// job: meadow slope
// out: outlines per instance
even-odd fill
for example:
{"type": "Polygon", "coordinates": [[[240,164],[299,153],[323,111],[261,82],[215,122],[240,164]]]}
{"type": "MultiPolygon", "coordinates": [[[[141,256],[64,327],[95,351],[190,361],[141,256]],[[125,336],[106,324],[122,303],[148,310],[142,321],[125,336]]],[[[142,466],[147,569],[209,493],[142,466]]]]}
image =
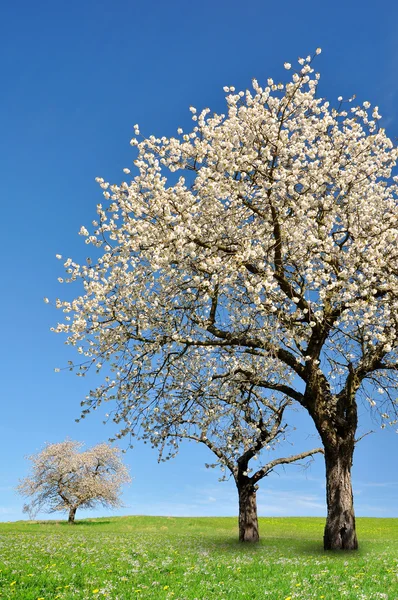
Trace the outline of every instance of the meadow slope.
{"type": "Polygon", "coordinates": [[[348,553],[325,553],[322,549],[323,518],[260,518],[261,542],[253,547],[237,543],[237,520],[232,518],[177,518],[137,516],[76,521],[76,526],[68,526],[65,521],[0,523],[0,598],[19,600],[69,600],[73,599],[108,600],[154,599],[169,600],[261,600],[307,600],[312,599],[339,600],[398,599],[398,519],[357,519],[360,551],[348,553]]]}

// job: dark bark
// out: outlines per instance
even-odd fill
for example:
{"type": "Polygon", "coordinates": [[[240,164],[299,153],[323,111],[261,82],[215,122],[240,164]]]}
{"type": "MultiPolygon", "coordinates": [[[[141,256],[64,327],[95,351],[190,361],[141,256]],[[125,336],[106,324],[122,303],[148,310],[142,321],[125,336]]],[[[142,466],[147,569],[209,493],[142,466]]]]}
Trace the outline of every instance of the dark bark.
{"type": "Polygon", "coordinates": [[[351,475],[351,470],[354,447],[354,441],[341,440],[335,448],[325,448],[326,480],[327,512],[327,519],[324,532],[324,550],[355,550],[359,547],[356,534],[351,475]]]}
{"type": "Polygon", "coordinates": [[[359,386],[359,381],[351,367],[343,391],[336,395],[331,394],[329,385],[325,377],[311,365],[308,365],[308,379],[305,397],[305,406],[313,419],[323,443],[325,457],[326,479],[327,518],[324,533],[324,550],[355,550],[359,547],[356,534],[351,474],[358,418],[355,394],[359,386]]]}
{"type": "Polygon", "coordinates": [[[239,541],[244,542],[258,542],[259,540],[258,522],[257,511],[256,490],[254,485],[248,482],[247,483],[238,485],[239,501],[239,541]]]}
{"type": "Polygon", "coordinates": [[[75,522],[75,516],[77,508],[75,507],[70,507],[69,512],[68,523],[70,524],[74,524],[75,522]]]}

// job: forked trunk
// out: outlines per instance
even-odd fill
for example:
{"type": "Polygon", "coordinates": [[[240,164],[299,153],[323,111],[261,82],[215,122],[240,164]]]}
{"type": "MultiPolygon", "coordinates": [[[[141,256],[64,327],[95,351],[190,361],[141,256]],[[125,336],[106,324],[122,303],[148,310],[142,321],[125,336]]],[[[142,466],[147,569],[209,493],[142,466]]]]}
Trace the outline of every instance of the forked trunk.
{"type": "Polygon", "coordinates": [[[353,503],[353,497],[351,477],[351,472],[354,444],[343,441],[337,448],[329,449],[325,447],[326,479],[327,507],[327,519],[324,534],[324,550],[356,550],[358,547],[355,525],[355,519],[353,503]]]}
{"type": "Polygon", "coordinates": [[[238,486],[239,500],[239,541],[244,542],[258,542],[259,540],[258,523],[256,493],[255,486],[251,484],[247,483],[246,484],[238,486]]]}
{"type": "Polygon", "coordinates": [[[70,524],[74,524],[75,522],[75,516],[77,508],[73,507],[71,507],[69,511],[69,515],[68,522],[70,524]]]}

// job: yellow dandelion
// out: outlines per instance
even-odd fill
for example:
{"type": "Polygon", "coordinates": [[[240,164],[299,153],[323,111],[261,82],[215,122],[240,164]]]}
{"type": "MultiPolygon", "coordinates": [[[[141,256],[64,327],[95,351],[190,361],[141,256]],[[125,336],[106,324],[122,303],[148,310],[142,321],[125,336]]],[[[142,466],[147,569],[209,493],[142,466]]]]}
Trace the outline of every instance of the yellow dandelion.
{"type": "Polygon", "coordinates": [[[163,585],[163,590],[166,590],[170,588],[168,587],[170,586],[166,585],[164,587],[163,585]]]}
{"type": "Polygon", "coordinates": [[[31,574],[27,574],[28,577],[32,577],[35,575],[31,574]]]}
{"type": "Polygon", "coordinates": [[[286,600],[291,600],[291,596],[289,596],[284,599],[286,600]]]}
{"type": "Polygon", "coordinates": [[[96,589],[94,589],[92,593],[94,594],[98,594],[99,590],[97,587],[96,589]]]}
{"type": "Polygon", "coordinates": [[[16,581],[14,581],[10,583],[10,586],[12,586],[16,585],[16,581]]]}
{"type": "Polygon", "coordinates": [[[300,587],[301,585],[301,583],[297,583],[296,586],[296,587],[300,587]]]}

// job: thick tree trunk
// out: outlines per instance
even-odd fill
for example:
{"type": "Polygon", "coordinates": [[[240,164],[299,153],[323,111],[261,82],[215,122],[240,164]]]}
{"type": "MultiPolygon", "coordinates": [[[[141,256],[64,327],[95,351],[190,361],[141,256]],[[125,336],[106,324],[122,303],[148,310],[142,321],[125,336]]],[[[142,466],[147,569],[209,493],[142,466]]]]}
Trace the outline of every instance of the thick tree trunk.
{"type": "Polygon", "coordinates": [[[75,523],[75,516],[77,508],[73,507],[71,507],[69,511],[68,523],[71,524],[71,525],[75,523]]]}
{"type": "Polygon", "coordinates": [[[256,491],[254,485],[247,483],[246,484],[238,486],[239,500],[239,541],[244,542],[258,542],[259,540],[258,522],[257,511],[256,491]]]}
{"type": "Polygon", "coordinates": [[[358,547],[355,525],[355,519],[353,503],[353,497],[351,477],[351,470],[354,447],[354,443],[343,440],[334,448],[325,448],[326,478],[327,511],[327,519],[324,534],[324,550],[356,550],[358,547]]]}

